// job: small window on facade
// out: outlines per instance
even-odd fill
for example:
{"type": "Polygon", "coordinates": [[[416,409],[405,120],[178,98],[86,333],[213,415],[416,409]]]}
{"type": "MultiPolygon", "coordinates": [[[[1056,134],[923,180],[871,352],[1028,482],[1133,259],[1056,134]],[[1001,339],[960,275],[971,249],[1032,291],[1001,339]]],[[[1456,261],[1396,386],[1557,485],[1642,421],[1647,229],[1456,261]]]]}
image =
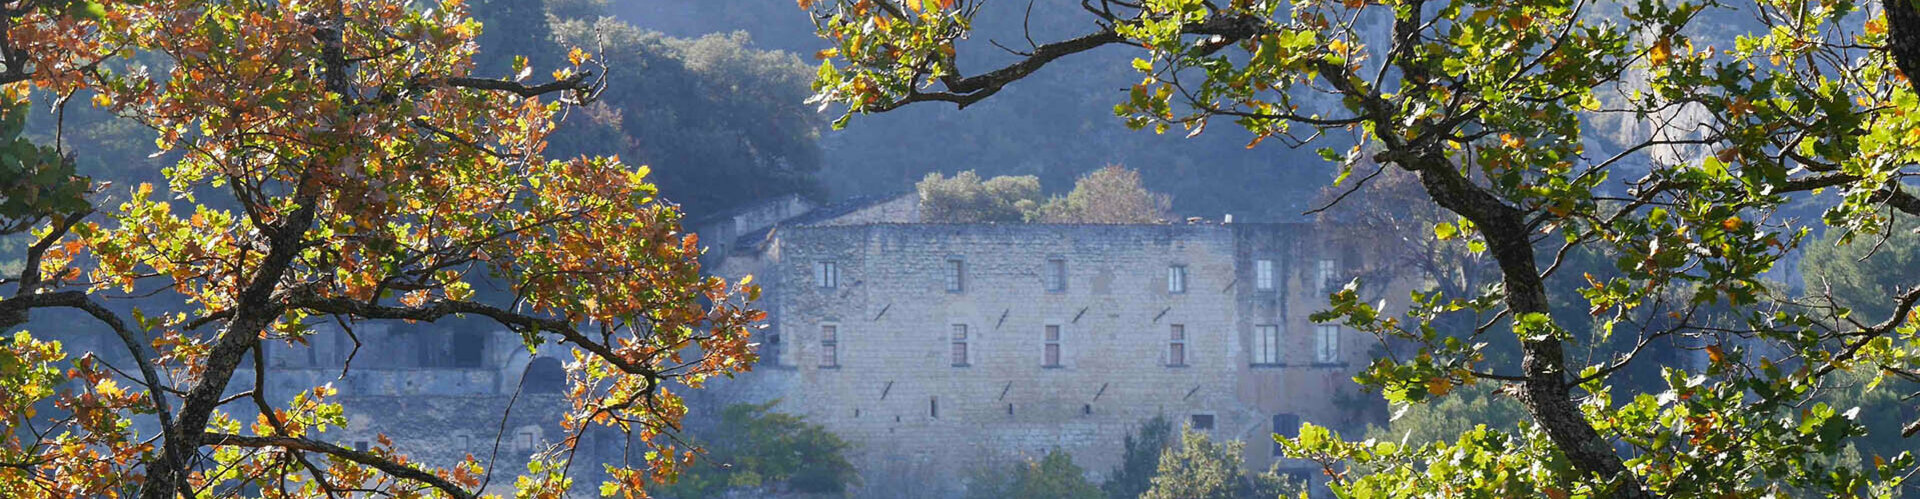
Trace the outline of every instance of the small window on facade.
{"type": "Polygon", "coordinates": [[[1176,265],[1168,267],[1168,272],[1167,289],[1169,293],[1185,293],[1187,288],[1187,268],[1183,265],[1176,265]]]}
{"type": "Polygon", "coordinates": [[[952,355],[952,365],[956,367],[964,367],[969,365],[968,348],[968,333],[966,324],[953,324],[951,333],[952,355]]]}
{"type": "Polygon", "coordinates": [[[764,344],[759,350],[761,361],[767,364],[774,365],[780,365],[781,353],[781,335],[776,332],[769,332],[766,337],[764,344]]]}
{"type": "Polygon", "coordinates": [[[1339,355],[1339,327],[1335,325],[1319,325],[1315,351],[1315,361],[1322,363],[1333,363],[1338,361],[1339,355]]]}
{"type": "MultiPolygon", "coordinates": [[[[1279,436],[1289,438],[1297,438],[1300,425],[1300,421],[1298,416],[1293,414],[1277,414],[1272,417],[1272,432],[1279,436]]],[[[1282,456],[1284,452],[1283,446],[1276,440],[1273,447],[1273,456],[1278,457],[1282,456]]]]}
{"type": "Polygon", "coordinates": [[[1335,289],[1336,283],[1336,276],[1335,261],[1332,259],[1321,259],[1316,262],[1318,284],[1324,292],[1330,292],[1335,289]]]}
{"type": "Polygon", "coordinates": [[[947,291],[951,293],[960,293],[964,291],[965,281],[965,261],[957,258],[947,259],[946,286],[947,291]]]}
{"type": "Polygon", "coordinates": [[[1256,325],[1255,330],[1255,344],[1253,360],[1253,365],[1276,365],[1280,363],[1280,337],[1278,325],[1256,325]]]}
{"type": "Polygon", "coordinates": [[[1050,292],[1064,292],[1066,288],[1067,273],[1066,268],[1066,260],[1061,258],[1052,258],[1047,260],[1045,276],[1046,284],[1046,290],[1050,292]]]}
{"type": "Polygon", "coordinates": [[[355,450],[360,452],[364,452],[368,451],[369,442],[363,440],[361,441],[355,441],[354,446],[355,450]]]}
{"type": "Polygon", "coordinates": [[[837,262],[831,261],[822,261],[816,263],[816,284],[822,288],[837,288],[839,277],[837,262]]]}
{"type": "Polygon", "coordinates": [[[930,397],[929,412],[930,418],[938,419],[939,415],[939,410],[937,397],[930,397]]]}
{"type": "Polygon", "coordinates": [[[522,448],[524,450],[532,450],[536,449],[536,442],[534,433],[529,431],[520,432],[522,448]]]}
{"type": "Polygon", "coordinates": [[[837,325],[821,325],[821,344],[822,348],[820,362],[820,367],[838,367],[837,332],[837,325]]]}
{"type": "Polygon", "coordinates": [[[1208,414],[1196,414],[1191,416],[1191,428],[1197,431],[1204,431],[1213,430],[1215,419],[1214,415],[1208,414]]]}
{"type": "Polygon", "coordinates": [[[452,367],[482,367],[485,356],[485,342],[483,338],[475,335],[463,335],[455,334],[450,336],[451,341],[452,367]]]}
{"type": "Polygon", "coordinates": [[[1170,333],[1168,357],[1168,366],[1186,366],[1185,348],[1186,344],[1186,333],[1183,324],[1172,324],[1170,327],[1170,333]]]}
{"type": "Polygon", "coordinates": [[[1046,325],[1044,329],[1044,346],[1043,367],[1061,367],[1061,327],[1057,325],[1046,325]]]}
{"type": "Polygon", "coordinates": [[[1259,290],[1270,290],[1274,289],[1274,265],[1272,260],[1263,259],[1256,262],[1256,288],[1259,290]]]}

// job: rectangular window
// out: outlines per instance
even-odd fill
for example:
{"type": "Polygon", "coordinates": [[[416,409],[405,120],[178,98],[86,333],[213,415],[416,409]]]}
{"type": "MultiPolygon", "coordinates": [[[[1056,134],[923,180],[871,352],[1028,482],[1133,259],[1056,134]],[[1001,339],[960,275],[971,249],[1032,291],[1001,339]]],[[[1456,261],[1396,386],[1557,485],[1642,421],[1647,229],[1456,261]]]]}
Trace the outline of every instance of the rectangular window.
{"type": "Polygon", "coordinates": [[[839,277],[837,263],[833,261],[822,261],[816,263],[816,284],[822,288],[837,288],[839,277]]]}
{"type": "Polygon", "coordinates": [[[1200,431],[1204,431],[1213,430],[1215,419],[1214,415],[1208,414],[1195,414],[1191,416],[1191,426],[1193,430],[1200,431]]]}
{"type": "Polygon", "coordinates": [[[1278,325],[1256,325],[1255,330],[1254,347],[1252,365],[1277,365],[1281,364],[1280,355],[1280,334],[1278,325]]]}
{"type": "MultiPolygon", "coordinates": [[[[1293,414],[1277,414],[1272,417],[1272,432],[1276,435],[1288,438],[1297,438],[1300,425],[1300,421],[1298,416],[1293,414]]],[[[1273,456],[1278,457],[1283,456],[1284,450],[1277,440],[1275,441],[1273,449],[1273,456]]]]}
{"type": "Polygon", "coordinates": [[[821,325],[821,343],[822,349],[820,363],[820,367],[838,367],[837,334],[837,325],[821,325]]]}
{"type": "Polygon", "coordinates": [[[1061,258],[1051,258],[1046,262],[1045,277],[1045,283],[1047,292],[1064,292],[1066,288],[1067,273],[1066,268],[1066,261],[1061,258]]]}
{"type": "Polygon", "coordinates": [[[1061,327],[1057,325],[1047,325],[1044,329],[1044,348],[1043,367],[1060,367],[1061,345],[1061,327]]]}
{"type": "Polygon", "coordinates": [[[1265,291],[1274,289],[1274,265],[1272,260],[1263,259],[1256,262],[1256,289],[1265,291]]]}
{"type": "Polygon", "coordinates": [[[1167,289],[1169,293],[1185,293],[1187,288],[1187,268],[1183,265],[1176,265],[1168,267],[1168,274],[1167,289]]]}
{"type": "Polygon", "coordinates": [[[953,324],[951,333],[952,357],[952,366],[957,367],[965,367],[969,365],[968,348],[968,333],[966,324],[953,324]]]}
{"type": "Polygon", "coordinates": [[[951,293],[960,293],[964,291],[965,271],[965,264],[964,260],[956,258],[947,259],[946,286],[947,291],[951,293]]]}
{"type": "Polygon", "coordinates": [[[1315,361],[1321,363],[1336,363],[1339,358],[1339,325],[1319,325],[1315,351],[1315,361]]]}
{"type": "Polygon", "coordinates": [[[1331,292],[1336,289],[1336,278],[1335,261],[1332,259],[1321,259],[1316,262],[1318,284],[1322,292],[1331,292]]]}
{"type": "Polygon", "coordinates": [[[1168,357],[1168,366],[1186,366],[1185,348],[1186,344],[1186,333],[1182,324],[1172,324],[1170,327],[1170,333],[1168,357]]]}

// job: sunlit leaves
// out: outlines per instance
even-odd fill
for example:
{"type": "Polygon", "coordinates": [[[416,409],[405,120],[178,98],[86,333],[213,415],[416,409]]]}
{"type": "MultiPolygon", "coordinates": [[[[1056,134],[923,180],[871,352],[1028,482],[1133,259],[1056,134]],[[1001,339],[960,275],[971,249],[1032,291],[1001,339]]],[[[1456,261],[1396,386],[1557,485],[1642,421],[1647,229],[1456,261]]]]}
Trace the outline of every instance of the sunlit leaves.
{"type": "MultiPolygon", "coordinates": [[[[758,287],[700,275],[698,240],[683,231],[677,206],[660,199],[645,169],[610,158],[549,158],[543,153],[559,113],[582,93],[554,99],[455,83],[485,76],[470,74],[478,29],[460,0],[427,5],[398,0],[302,3],[151,0],[24,11],[8,37],[34,65],[29,81],[7,87],[9,103],[30,91],[88,95],[93,104],[159,131],[158,148],[178,152],[163,184],[107,189],[112,203],[52,245],[41,265],[93,295],[131,295],[160,314],[135,313],[133,335],[151,335],[154,365],[181,391],[235,372],[211,367],[218,340],[280,341],[304,349],[321,324],[386,319],[433,320],[476,310],[526,338],[528,348],[559,341],[577,350],[562,437],[536,457],[520,492],[533,497],[564,493],[572,482],[560,472],[589,424],[625,431],[653,458],[632,464],[617,489],[631,493],[668,478],[693,456],[668,438],[687,410],[670,386],[696,388],[709,378],[746,370],[754,360],[748,329],[766,316],[745,306],[758,287]],[[265,310],[266,324],[235,320],[265,310]],[[269,258],[280,247],[294,247],[286,261],[269,258]]],[[[40,358],[0,357],[0,383],[24,398],[1,414],[25,417],[44,399],[75,416],[70,435],[20,435],[0,452],[67,453],[35,471],[72,496],[94,496],[139,482],[117,479],[155,458],[154,449],[129,430],[129,416],[154,411],[145,388],[109,376],[92,358],[82,357],[64,377],[82,379],[80,395],[55,394],[35,365],[59,362],[42,348],[40,358]]],[[[342,488],[413,497],[429,487],[336,455],[316,457],[319,473],[284,448],[225,442],[212,445],[213,466],[192,470],[187,482],[215,491],[258,486],[268,495],[314,496],[342,488]]],[[[0,158],[34,186],[7,184],[0,216],[32,221],[83,210],[85,182],[51,151],[16,140],[24,148],[0,158]]],[[[290,395],[250,393],[277,407],[244,422],[215,413],[207,432],[304,438],[348,423],[330,385],[290,395]]],[[[472,460],[430,472],[470,488],[479,485],[480,465],[472,460]]],[[[576,47],[553,77],[564,80],[578,74],[593,55],[576,47]]],[[[368,454],[400,465],[417,466],[383,437],[368,454]]],[[[0,120],[0,137],[19,136],[20,115],[10,106],[0,120]]],[[[527,80],[536,73],[518,57],[507,81],[527,80]]],[[[920,11],[937,17],[951,2],[927,2],[920,11]]],[[[23,350],[41,345],[24,336],[5,346],[23,350]]],[[[13,487],[17,477],[0,470],[0,487],[13,487]]]]}
{"type": "MultiPolygon", "coordinates": [[[[1321,156],[1337,168],[1336,186],[1353,182],[1356,163],[1413,170],[1437,203],[1475,221],[1427,221],[1416,235],[1501,259],[1504,283],[1451,296],[1414,291],[1403,315],[1361,299],[1350,284],[1312,318],[1375,334],[1391,347],[1355,378],[1397,404],[1417,403],[1496,380],[1521,393],[1545,380],[1578,385],[1568,396],[1581,407],[1585,425],[1625,456],[1639,487],[1669,496],[1875,495],[1897,486],[1913,465],[1912,455],[1877,456],[1870,467],[1832,464],[1839,443],[1863,431],[1847,411],[1811,403],[1831,373],[1882,367],[1874,378],[1911,370],[1920,356],[1912,314],[1862,318],[1840,304],[1791,296],[1768,278],[1811,234],[1825,230],[1842,243],[1889,231],[1888,207],[1914,206],[1907,181],[1920,156],[1920,100],[1888,60],[1889,25],[1860,1],[1762,0],[1751,3],[1446,0],[1439,2],[1149,0],[1088,3],[1098,25],[1136,51],[1128,61],[1140,79],[1114,84],[1115,112],[1134,128],[1204,134],[1210,121],[1224,117],[1252,134],[1248,148],[1271,139],[1293,147],[1337,137],[1321,156]],[[1665,373],[1662,393],[1612,395],[1622,370],[1650,371],[1642,351],[1678,347],[1701,351],[1702,364],[1665,373]],[[1574,253],[1605,259],[1574,285],[1580,295],[1571,315],[1540,302],[1506,311],[1513,299],[1542,301],[1540,287],[1574,253]],[[1727,9],[1761,27],[1714,48],[1701,19],[1727,9]],[[1530,348],[1520,366],[1487,362],[1483,335],[1507,335],[1530,348]],[[1833,194],[1818,227],[1786,213],[1806,192],[1833,194]],[[1606,119],[1646,128],[1608,147],[1586,134],[1606,119]],[[1570,348],[1597,349],[1628,337],[1636,343],[1611,357],[1573,361],[1557,353],[1570,348]],[[1477,324],[1441,332],[1434,326],[1447,316],[1472,316],[1477,324]],[[1497,228],[1486,213],[1519,213],[1497,228]]],[[[1574,473],[1537,427],[1472,431],[1453,446],[1384,449],[1306,431],[1290,449],[1294,457],[1319,458],[1335,476],[1335,490],[1351,496],[1601,496],[1624,482],[1574,473]]],[[[968,92],[945,79],[951,59],[933,48],[964,34],[930,38],[902,30],[876,2],[801,3],[835,20],[820,30],[839,47],[822,55],[817,101],[847,105],[852,113],[885,109],[941,91],[968,92]],[[872,47],[910,47],[909,57],[874,57],[872,47]]],[[[1912,301],[1903,286],[1882,299],[1912,301]]]]}

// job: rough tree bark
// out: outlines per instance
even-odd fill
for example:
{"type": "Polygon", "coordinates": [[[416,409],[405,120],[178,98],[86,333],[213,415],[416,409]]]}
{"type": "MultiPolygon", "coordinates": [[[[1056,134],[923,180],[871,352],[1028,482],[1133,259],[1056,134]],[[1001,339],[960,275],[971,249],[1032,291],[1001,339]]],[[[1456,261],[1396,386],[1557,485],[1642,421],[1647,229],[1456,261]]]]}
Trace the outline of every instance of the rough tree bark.
{"type": "Polygon", "coordinates": [[[1882,5],[1889,30],[1888,49],[1896,65],[1907,78],[1908,82],[1916,92],[1920,92],[1920,1],[1912,0],[1883,0],[1882,5]]]}
{"type": "MultiPolygon", "coordinates": [[[[1557,338],[1521,339],[1523,380],[1514,395],[1576,468],[1612,483],[1612,497],[1637,498],[1651,497],[1608,442],[1589,423],[1573,397],[1573,379],[1568,375],[1562,342],[1557,338]]],[[[1472,221],[1488,243],[1488,250],[1498,264],[1505,288],[1505,302],[1515,320],[1530,314],[1548,314],[1551,310],[1523,210],[1508,205],[1462,176],[1441,157],[1402,166],[1417,171],[1435,203],[1472,221]]]]}

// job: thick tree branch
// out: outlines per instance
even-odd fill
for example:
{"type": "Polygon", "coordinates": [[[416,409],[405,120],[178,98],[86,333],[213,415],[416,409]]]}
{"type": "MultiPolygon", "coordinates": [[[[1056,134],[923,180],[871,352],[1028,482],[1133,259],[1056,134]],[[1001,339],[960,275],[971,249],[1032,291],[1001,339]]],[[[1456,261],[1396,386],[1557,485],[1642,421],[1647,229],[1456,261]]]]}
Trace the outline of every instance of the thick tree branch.
{"type": "MultiPolygon", "coordinates": [[[[258,343],[260,332],[271,324],[281,313],[282,307],[275,303],[275,295],[283,277],[304,245],[305,235],[315,219],[316,198],[310,191],[295,195],[295,208],[275,226],[259,228],[269,239],[269,251],[239,295],[234,315],[222,330],[206,358],[201,382],[190,390],[183,403],[174,429],[183,449],[197,449],[214,408],[219,406],[233,374],[250,349],[258,343]]],[[[195,464],[188,462],[189,453],[168,451],[149,465],[149,480],[142,489],[142,499],[168,499],[178,493],[169,489],[178,478],[195,464]]]]}
{"type": "MultiPolygon", "coordinates": [[[[948,75],[939,79],[943,90],[928,92],[914,89],[905,97],[863,110],[871,112],[883,112],[918,102],[951,102],[961,109],[995,94],[1005,86],[1028,76],[1057,59],[1112,44],[1123,43],[1126,39],[1111,28],[1061,41],[1037,46],[1019,61],[987,72],[971,76],[948,75]]],[[[1183,33],[1193,35],[1209,35],[1219,37],[1215,42],[1223,44],[1251,38],[1273,30],[1264,19],[1250,16],[1217,16],[1198,23],[1191,23],[1183,27],[1183,33]]]]}
{"type": "Polygon", "coordinates": [[[343,298],[332,298],[309,295],[289,297],[287,306],[330,314],[338,314],[371,319],[399,319],[432,322],[444,317],[457,314],[472,314],[487,317],[516,331],[525,332],[549,332],[559,335],[562,339],[604,359],[624,372],[657,380],[662,374],[658,370],[636,363],[615,352],[604,343],[598,342],[577,330],[571,322],[516,313],[497,307],[473,302],[450,300],[435,300],[416,307],[400,307],[381,305],[343,298]]]}
{"type": "Polygon", "coordinates": [[[375,468],[393,477],[423,483],[456,498],[463,499],[476,498],[475,494],[464,489],[446,479],[413,467],[401,464],[381,456],[338,446],[330,443],[301,438],[272,436],[245,436],[221,433],[206,433],[203,445],[257,448],[272,448],[323,453],[375,468]]]}
{"type": "Polygon", "coordinates": [[[557,92],[590,90],[591,86],[587,80],[591,72],[583,71],[562,79],[542,84],[529,86],[518,82],[504,80],[464,77],[447,78],[444,83],[453,87],[493,91],[504,91],[524,97],[531,97],[557,92]]]}

